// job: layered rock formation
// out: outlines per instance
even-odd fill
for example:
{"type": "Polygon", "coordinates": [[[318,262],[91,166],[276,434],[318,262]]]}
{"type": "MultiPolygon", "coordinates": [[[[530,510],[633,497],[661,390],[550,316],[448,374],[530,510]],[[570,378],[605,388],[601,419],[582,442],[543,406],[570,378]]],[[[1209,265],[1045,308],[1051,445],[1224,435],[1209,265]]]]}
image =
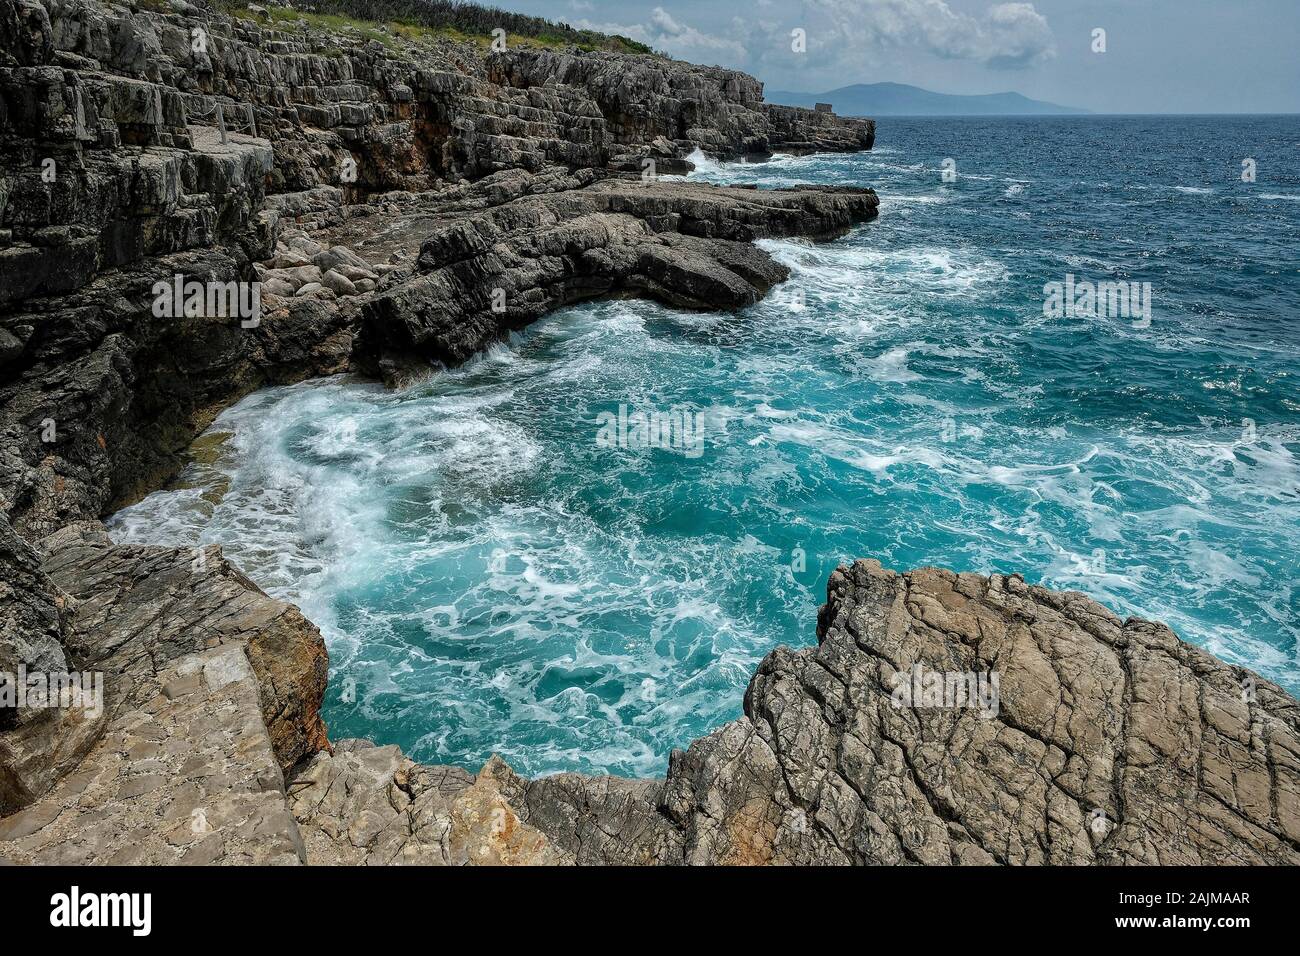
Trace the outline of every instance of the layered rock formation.
{"type": "Polygon", "coordinates": [[[212,550],[114,546],[97,521],[71,525],[41,543],[51,586],[60,590],[68,609],[62,644],[79,668],[105,674],[104,708],[96,736],[81,735],[84,757],[50,750],[45,759],[62,759],[61,779],[19,812],[0,820],[0,859],[31,863],[279,863],[305,860],[300,835],[287,806],[283,772],[328,744],[319,712],[327,677],[327,658],[321,634],[293,607],[269,598],[212,550]]]}
{"type": "MultiPolygon", "coordinates": [[[[424,236],[412,275],[390,275],[364,308],[359,351],[362,363],[391,381],[432,361],[463,362],[490,342],[556,308],[588,297],[641,294],[681,308],[738,308],[755,303],[789,272],[750,242],[756,238],[797,235],[827,240],[876,215],[877,196],[866,189],[743,190],[673,183],[600,179],[591,169],[572,174],[512,172],[492,175],[465,190],[464,198],[434,198],[402,213],[417,220],[424,236]]],[[[390,238],[401,226],[386,229],[390,238]]]]}
{"type": "Polygon", "coordinates": [[[495,758],[479,771],[414,764],[395,747],[348,740],[280,771],[320,745],[287,726],[319,728],[314,710],[324,678],[319,637],[292,609],[266,598],[210,550],[203,573],[194,573],[192,551],[111,546],[97,530],[69,528],[48,543],[54,580],[76,590],[75,647],[94,647],[110,635],[129,634],[123,645],[98,658],[124,692],[103,739],[72,774],[26,810],[0,821],[0,858],[22,862],[304,862],[318,864],[1294,864],[1300,862],[1300,706],[1280,688],[1184,643],[1159,623],[1117,617],[1081,594],[1052,592],[1019,579],[923,569],[900,575],[864,560],[833,572],[812,647],[774,650],[760,665],[745,696],[744,716],[672,755],[666,780],[632,780],[564,774],[529,781],[495,758]],[[1000,677],[993,708],[898,700],[896,674],[993,673],[1000,677]]]}
{"type": "MultiPolygon", "coordinates": [[[[634,290],[662,296],[675,280],[726,290],[731,303],[746,304],[780,276],[779,268],[754,251],[677,241],[674,232],[702,238],[838,232],[875,211],[869,200],[821,197],[806,227],[775,206],[713,199],[716,217],[744,216],[745,225],[707,231],[693,218],[700,196],[662,187],[638,207],[612,193],[598,195],[599,183],[622,169],[685,169],[681,157],[700,147],[729,155],[778,149],[869,148],[873,124],[761,103],[761,85],[743,74],[645,56],[509,48],[499,53],[425,33],[363,25],[329,33],[292,14],[225,16],[183,3],[120,6],[91,0],[1,0],[0,5],[0,403],[0,497],[16,529],[34,540],[74,520],[96,517],[158,485],[179,468],[181,452],[218,409],[257,387],[347,369],[364,298],[384,272],[404,263],[410,271],[430,231],[455,283],[526,258],[537,271],[503,313],[475,314],[499,282],[478,283],[457,310],[475,330],[449,351],[446,331],[385,321],[397,299],[372,314],[364,371],[406,374],[433,359],[462,358],[492,335],[580,294],[634,290]],[[177,276],[209,282],[264,282],[267,321],[252,329],[216,316],[159,320],[151,314],[154,284],[177,276]],[[395,203],[411,198],[424,218],[378,259],[338,261],[321,270],[308,256],[286,277],[287,240],[316,243],[304,234],[351,224],[353,241],[372,241],[395,203]],[[610,231],[609,256],[593,249],[578,262],[550,262],[551,246],[585,231],[572,245],[576,257],[610,231]],[[514,251],[489,250],[485,241],[517,230],[514,251]],[[451,224],[459,223],[477,246],[456,250],[451,224]]],[[[442,279],[421,277],[400,300],[422,299],[426,317],[449,291],[442,279]]]]}
{"type": "Polygon", "coordinates": [[[227,15],[183,2],[110,4],[91,0],[1,0],[0,10],[0,370],[0,673],[104,671],[109,707],[92,718],[81,708],[4,708],[0,715],[0,813],[30,808],[7,832],[20,859],[126,859],[136,846],[141,860],[258,858],[251,848],[143,837],[194,799],[244,831],[269,826],[261,810],[284,805],[279,774],[327,744],[317,712],[326,664],[315,629],[215,558],[213,574],[190,573],[187,553],[113,548],[95,520],[174,475],[191,440],[221,408],[257,387],[351,369],[397,377],[471,355],[494,338],[569,300],[600,294],[647,294],[684,305],[750,304],[786,274],[746,240],[772,234],[829,238],[875,214],[875,195],[863,190],[765,195],[661,183],[656,174],[689,169],[683,157],[699,147],[721,154],[871,146],[872,124],[766,106],[752,77],[651,57],[511,47],[499,53],[423,30],[359,23],[336,30],[284,8],[227,15]],[[258,284],[262,311],[250,322],[206,309],[159,315],[156,283],[258,284]],[[105,839],[72,836],[94,824],[105,839]]]}
{"type": "Polygon", "coordinates": [[[1300,857],[1300,716],[1284,691],[1183,644],[1160,624],[1118,620],[1094,602],[1003,579],[925,570],[901,576],[861,562],[833,575],[813,648],[773,651],[750,683],[743,717],[673,755],[666,779],[520,778],[496,758],[478,772],[413,764],[394,747],[327,739],[319,714],[328,665],[319,632],[292,607],[270,599],[213,550],[114,546],[96,519],[169,479],[192,438],[227,404],[259,386],[351,369],[399,380],[464,358],[556,306],[592,296],[644,295],[681,307],[745,307],[787,274],[750,241],[767,235],[831,239],[877,214],[875,193],[860,189],[732,190],[665,179],[697,148],[719,155],[870,148],[872,123],[761,103],[761,85],[744,74],[653,57],[514,47],[497,54],[431,33],[358,24],[331,33],[280,9],[227,16],[180,0],[119,5],[89,0],[0,0],[0,672],[92,670],[105,677],[104,709],[0,708],[0,861],[85,863],[933,863],[1296,862],[1300,857]],[[892,677],[913,667],[1001,675],[997,711],[894,707],[892,677]],[[262,313],[250,323],[225,315],[154,315],[154,284],[176,278],[260,285],[262,313]]]}

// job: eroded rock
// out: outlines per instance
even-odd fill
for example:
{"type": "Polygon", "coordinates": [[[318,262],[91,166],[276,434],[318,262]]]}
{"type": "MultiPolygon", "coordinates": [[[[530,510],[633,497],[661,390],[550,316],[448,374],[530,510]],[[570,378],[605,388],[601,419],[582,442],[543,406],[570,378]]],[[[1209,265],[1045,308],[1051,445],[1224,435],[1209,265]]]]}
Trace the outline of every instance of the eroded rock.
{"type": "MultiPolygon", "coordinates": [[[[1137,619],[1122,621],[1087,597],[1028,585],[1017,576],[960,574],[929,568],[898,575],[869,560],[834,571],[818,624],[818,645],[798,650],[780,647],[764,658],[745,695],[744,716],[672,755],[666,780],[640,781],[563,774],[527,782],[494,758],[483,770],[525,827],[537,829],[562,859],[584,864],[1294,864],[1300,861],[1300,705],[1278,687],[1182,642],[1165,626],[1137,619]],[[998,674],[996,706],[916,706],[897,698],[898,678],[919,668],[931,674],[998,674]]],[[[318,842],[317,830],[345,833],[353,813],[337,804],[330,813],[296,811],[309,848],[318,842]]],[[[366,785],[373,791],[417,773],[446,774],[447,768],[412,768],[393,751],[388,766],[366,785]]],[[[323,753],[313,761],[313,785],[351,771],[323,753]]]]}
{"type": "Polygon", "coordinates": [[[76,603],[64,633],[64,646],[81,667],[104,674],[104,723],[84,755],[49,790],[0,822],[0,860],[34,863],[293,863],[304,857],[298,832],[285,801],[283,772],[329,744],[319,712],[327,675],[327,656],[319,632],[293,607],[269,598],[222,559],[218,548],[199,550],[113,545],[97,522],[72,525],[46,540],[42,568],[76,603]]]}
{"type": "Polygon", "coordinates": [[[508,332],[570,302],[607,295],[644,295],[680,308],[735,309],[755,303],[789,272],[751,242],[757,238],[793,236],[828,240],[877,215],[878,198],[867,189],[748,190],[675,182],[642,183],[639,179],[608,178],[550,170],[537,175],[516,171],[488,177],[458,195],[420,204],[404,213],[425,232],[414,275],[387,281],[363,307],[363,324],[358,346],[360,364],[391,382],[428,368],[430,362],[460,363],[508,332]]]}

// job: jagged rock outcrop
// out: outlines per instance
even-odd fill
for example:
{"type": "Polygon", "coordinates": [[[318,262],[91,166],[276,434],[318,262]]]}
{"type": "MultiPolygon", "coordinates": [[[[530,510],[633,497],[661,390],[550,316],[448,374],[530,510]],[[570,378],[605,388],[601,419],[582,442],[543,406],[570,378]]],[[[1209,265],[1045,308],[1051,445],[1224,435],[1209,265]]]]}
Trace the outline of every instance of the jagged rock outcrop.
{"type": "Polygon", "coordinates": [[[877,194],[865,189],[754,190],[600,177],[589,170],[573,174],[514,171],[488,177],[466,190],[464,197],[417,204],[403,215],[417,218],[424,235],[413,274],[390,274],[364,308],[359,351],[362,363],[391,381],[434,362],[461,363],[498,338],[567,303],[598,296],[641,295],[683,308],[734,309],[753,304],[789,272],[750,242],[757,238],[798,235],[825,241],[876,215],[877,194]]]}
{"type": "MultiPolygon", "coordinates": [[[[780,647],[764,659],[745,694],[744,716],[672,755],[666,781],[634,781],[564,774],[526,782],[494,758],[479,776],[510,805],[501,826],[535,830],[579,864],[1294,864],[1300,861],[1300,704],[1276,686],[1182,642],[1164,625],[1137,619],[1121,620],[1085,596],[1030,586],[1017,576],[958,574],[933,568],[898,574],[863,560],[833,572],[818,623],[818,645],[801,650],[780,647]],[[911,706],[927,700],[896,700],[897,676],[917,669],[939,674],[998,674],[994,706],[911,706]]],[[[290,795],[308,846],[321,842],[320,830],[394,860],[445,862],[438,827],[390,805],[383,827],[353,810],[398,780],[422,773],[442,780],[448,769],[403,767],[368,777],[322,753],[290,795]],[[325,812],[321,792],[345,780],[353,803],[325,812]],[[367,837],[386,832],[383,853],[367,837]]]]}
{"type": "Polygon", "coordinates": [[[500,782],[514,777],[498,759],[476,775],[455,767],[424,767],[407,760],[396,746],[377,747],[364,740],[339,741],[329,758],[314,760],[292,779],[290,805],[304,837],[308,861],[314,865],[572,865],[573,856],[554,844],[540,831],[521,822],[500,782]]]}
{"type": "Polygon", "coordinates": [[[698,148],[726,157],[767,154],[773,152],[850,151],[871,148],[874,141],[874,122],[843,119],[832,114],[763,103],[763,84],[747,74],[715,67],[704,67],[656,57],[598,53],[581,56],[527,48],[487,58],[488,77],[497,83],[527,90],[571,87],[583,89],[597,105],[610,139],[617,144],[653,143],[657,138],[698,148]]]}
{"type": "Polygon", "coordinates": [[[242,273],[236,259],[223,249],[200,249],[151,260],[129,268],[108,271],[71,296],[31,299],[0,317],[0,328],[11,329],[24,343],[23,352],[3,372],[0,385],[0,497],[19,531],[33,541],[72,521],[101,516],[115,502],[131,500],[174,475],[191,440],[227,403],[260,386],[346,369],[351,351],[353,321],[347,309],[312,300],[290,303],[254,328],[243,328],[238,318],[197,316],[157,319],[149,309],[155,282],[178,276],[207,276],[218,282],[236,282],[242,273]]]}
{"type": "Polygon", "coordinates": [[[290,607],[265,597],[216,552],[112,545],[97,525],[68,527],[45,542],[47,579],[76,602],[65,628],[70,655],[109,674],[106,725],[80,765],[24,810],[0,820],[0,858],[14,862],[258,862],[454,864],[1119,864],[1300,863],[1300,705],[1278,687],[1184,643],[1159,623],[1117,617],[1082,595],[1029,586],[1017,576],[957,574],[932,568],[899,575],[863,560],[832,574],[814,648],[777,648],[761,663],[745,696],[744,716],[672,755],[665,780],[629,780],[566,774],[526,781],[495,757],[479,772],[414,764],[395,747],[345,740],[328,753],[317,712],[326,674],[318,632],[290,607]],[[936,675],[997,674],[992,699],[898,700],[898,677],[919,669],[936,675]]]}
{"type": "Polygon", "coordinates": [[[640,169],[639,157],[656,158],[672,173],[675,159],[699,147],[724,155],[787,149],[869,149],[875,133],[871,122],[761,103],[761,84],[744,74],[646,56],[519,49],[484,54],[477,46],[433,36],[328,34],[301,24],[208,14],[192,6],[166,14],[86,0],[5,0],[0,23],[0,207],[0,305],[32,295],[73,291],[103,269],[202,245],[237,246],[274,228],[273,222],[256,222],[263,192],[284,193],[337,185],[354,197],[377,191],[429,188],[439,182],[518,168],[536,171],[548,166],[640,169]],[[222,143],[218,126],[249,137],[222,143]]]}
{"type": "Polygon", "coordinates": [[[112,545],[95,518],[167,480],[190,441],[222,407],[258,386],[357,368],[397,380],[434,362],[461,362],[501,334],[565,303],[597,295],[646,295],[682,307],[743,307],[787,275],[750,241],[765,236],[832,238],[876,214],[875,193],[857,189],[741,190],[667,181],[696,147],[720,155],[870,148],[873,124],[761,102],[761,85],[745,74],[642,56],[514,48],[498,54],[436,36],[350,28],[334,34],[250,11],[235,18],[179,1],[167,11],[88,0],[0,0],[0,669],[92,670],[106,675],[103,712],[0,709],[0,861],[70,863],[1294,863],[1300,861],[1300,705],[1277,687],[1182,643],[1161,624],[1117,618],[1087,598],[1028,586],[1020,578],[921,570],[900,576],[863,561],[832,575],[815,647],[770,653],[750,684],[743,717],[674,754],[664,781],[562,775],[527,781],[495,758],[479,771],[415,765],[394,748],[347,740],[330,751],[319,713],[328,668],[320,633],[293,608],[264,595],[216,552],[112,545]],[[261,319],[152,314],[154,283],[178,277],[263,286],[261,319]],[[913,670],[999,675],[996,708],[894,706],[895,675],[913,670]]]}

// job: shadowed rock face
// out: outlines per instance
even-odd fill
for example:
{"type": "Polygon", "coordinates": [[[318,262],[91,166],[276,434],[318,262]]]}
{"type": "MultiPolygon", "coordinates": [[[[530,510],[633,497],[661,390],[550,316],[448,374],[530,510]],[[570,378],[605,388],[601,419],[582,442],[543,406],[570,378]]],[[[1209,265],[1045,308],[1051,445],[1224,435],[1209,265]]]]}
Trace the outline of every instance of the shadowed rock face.
{"type": "Polygon", "coordinates": [[[0,699],[12,696],[14,703],[0,706],[0,814],[11,812],[31,802],[80,759],[97,732],[97,721],[84,718],[80,713],[17,704],[18,685],[24,682],[20,669],[43,674],[68,672],[68,659],[64,646],[67,630],[67,597],[42,569],[40,553],[15,533],[4,514],[0,514],[0,699]]]}
{"type": "Polygon", "coordinates": [[[162,484],[179,468],[187,444],[221,408],[256,388],[349,369],[363,304],[385,268],[411,271],[422,242],[455,246],[454,223],[501,239],[501,254],[459,264],[386,300],[388,312],[409,302],[425,321],[391,322],[380,305],[358,368],[395,379],[439,361],[460,361],[498,334],[573,298],[601,294],[645,294],[692,305],[706,292],[738,305],[749,303],[785,274],[758,251],[698,239],[834,232],[865,217],[866,199],[820,199],[833,221],[790,222],[790,210],[716,197],[706,202],[685,185],[656,187],[653,207],[598,192],[609,175],[654,161],[660,173],[685,170],[684,156],[698,147],[728,155],[788,148],[863,149],[873,140],[871,123],[761,104],[761,84],[744,74],[647,56],[512,49],[500,54],[441,38],[375,40],[355,31],[336,33],[210,13],[195,5],[162,14],[91,0],[1,0],[0,5],[0,503],[17,531],[32,542],[71,521],[96,518],[162,484]],[[154,283],[179,275],[204,281],[264,283],[266,321],[251,330],[214,318],[160,320],[150,313],[154,283]],[[323,229],[350,229],[349,242],[371,246],[396,198],[419,214],[395,264],[388,255],[318,267],[304,257],[293,279],[264,266],[283,257],[283,240],[323,229]],[[525,269],[505,314],[480,311],[498,280],[484,274],[502,258],[525,269]],[[547,250],[571,235],[582,261],[553,261],[547,250]],[[467,300],[444,314],[441,300],[478,274],[467,300]],[[711,204],[712,228],[690,217],[711,204]]]}
{"type": "Polygon", "coordinates": [[[425,235],[413,275],[391,274],[364,307],[359,352],[362,364],[392,383],[435,362],[461,363],[500,337],[561,306],[593,297],[639,294],[681,308],[736,309],[758,302],[773,285],[788,278],[788,271],[750,243],[753,239],[798,235],[825,241],[876,215],[878,200],[874,191],[862,189],[755,190],[680,183],[598,178],[594,172],[534,174],[518,171],[491,176],[476,184],[463,199],[437,199],[404,213],[418,218],[425,235]]]}
{"type": "Polygon", "coordinates": [[[771,234],[828,238],[875,214],[875,195],[862,189],[773,195],[638,180],[650,160],[659,173],[687,170],[682,157],[700,147],[720,154],[870,147],[873,125],[761,104],[761,86],[743,74],[648,57],[523,50],[486,54],[473,44],[434,39],[389,42],[218,15],[188,4],[162,14],[91,0],[0,0],[0,597],[0,671],[101,669],[108,677],[106,713],[6,708],[0,715],[0,813],[29,807],[6,824],[15,859],[159,860],[259,859],[248,847],[141,832],[217,800],[228,823],[283,835],[283,798],[235,799],[253,779],[262,794],[275,776],[328,744],[317,712],[327,669],[318,634],[295,610],[269,600],[215,555],[213,575],[193,574],[185,551],[113,548],[94,519],[167,481],[193,438],[226,405],[258,387],[352,369],[399,376],[467,358],[502,333],[578,297],[642,294],[684,306],[749,305],[787,273],[747,240],[771,234]],[[177,278],[219,283],[262,282],[263,321],[247,327],[225,315],[157,316],[155,284],[177,278]],[[482,298],[501,282],[510,288],[505,312],[486,309],[482,298]],[[62,844],[72,830],[93,825],[104,833],[62,844]],[[156,779],[169,774],[197,787],[175,792],[156,779]],[[261,741],[249,751],[230,742],[248,733],[261,741]]]}

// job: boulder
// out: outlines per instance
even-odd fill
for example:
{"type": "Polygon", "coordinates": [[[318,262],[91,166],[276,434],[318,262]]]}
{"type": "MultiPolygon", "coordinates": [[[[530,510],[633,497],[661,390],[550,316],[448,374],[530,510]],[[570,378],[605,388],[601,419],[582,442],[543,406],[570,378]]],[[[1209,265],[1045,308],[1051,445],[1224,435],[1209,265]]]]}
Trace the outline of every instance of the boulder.
{"type": "Polygon", "coordinates": [[[283,271],[283,276],[297,288],[309,283],[320,283],[322,276],[321,271],[314,263],[300,266],[288,268],[283,271]]]}
{"type": "Polygon", "coordinates": [[[349,296],[357,294],[357,290],[353,283],[338,271],[332,269],[322,275],[321,285],[340,296],[349,296]]]}
{"type": "Polygon", "coordinates": [[[335,269],[340,265],[349,266],[369,272],[371,268],[368,262],[344,246],[336,245],[317,253],[312,259],[313,264],[323,272],[335,269]]]}

